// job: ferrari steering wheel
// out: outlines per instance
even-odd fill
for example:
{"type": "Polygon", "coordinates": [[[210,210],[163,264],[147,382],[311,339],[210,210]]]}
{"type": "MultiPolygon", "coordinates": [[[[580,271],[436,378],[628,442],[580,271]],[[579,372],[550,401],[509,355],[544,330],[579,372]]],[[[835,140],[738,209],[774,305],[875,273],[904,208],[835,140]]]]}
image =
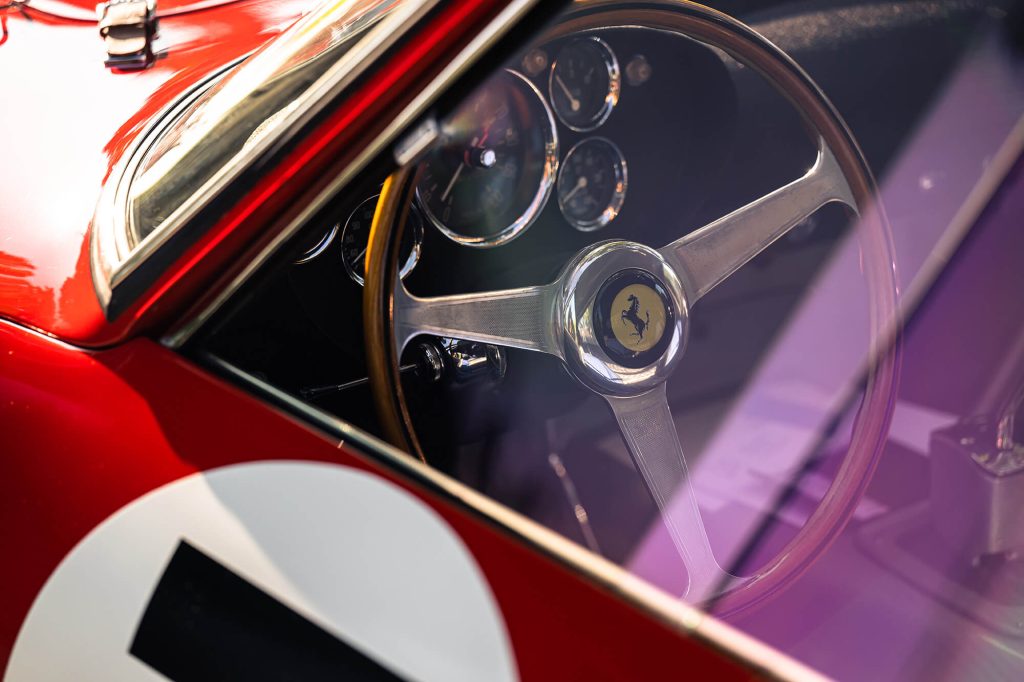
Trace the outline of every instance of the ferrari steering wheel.
{"type": "Polygon", "coordinates": [[[896,378],[895,345],[896,285],[890,233],[868,165],[843,120],[809,76],[787,56],[748,27],[716,11],[692,3],[640,3],[636,10],[621,2],[579,3],[547,38],[624,25],[672,31],[724,51],[761,74],[796,107],[817,145],[817,161],[804,176],[658,249],[630,241],[603,241],[577,252],[552,283],[519,289],[430,298],[413,296],[397,277],[401,229],[414,194],[415,168],[403,168],[389,177],[380,196],[367,257],[364,316],[370,379],[387,438],[426,461],[415,435],[399,378],[398,361],[407,343],[421,333],[548,353],[560,359],[579,382],[602,397],[611,408],[630,453],[665,522],[689,575],[686,601],[705,604],[713,598],[720,614],[760,601],[797,575],[825,550],[850,517],[871,476],[888,431],[896,378]],[[820,207],[837,201],[856,214],[870,306],[870,350],[863,399],[855,419],[849,451],[823,500],[790,544],[755,576],[736,581],[715,560],[687,473],[687,465],[666,397],[666,383],[686,351],[690,312],[703,296],[820,207]]]}

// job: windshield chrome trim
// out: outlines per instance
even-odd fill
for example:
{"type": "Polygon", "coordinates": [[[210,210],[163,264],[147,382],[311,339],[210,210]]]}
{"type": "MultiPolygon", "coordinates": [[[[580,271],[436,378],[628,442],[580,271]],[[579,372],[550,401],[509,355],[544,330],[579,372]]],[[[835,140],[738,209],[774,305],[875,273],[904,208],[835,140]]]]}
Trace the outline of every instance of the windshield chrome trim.
{"type": "Polygon", "coordinates": [[[143,155],[160,132],[173,122],[205,91],[250,56],[251,52],[225,64],[199,80],[184,91],[174,100],[152,118],[132,142],[112,168],[109,179],[102,188],[90,229],[90,264],[94,288],[101,305],[105,310],[111,297],[113,287],[120,278],[117,273],[131,249],[128,231],[127,199],[130,180],[143,155]]]}
{"type": "MultiPolygon", "coordinates": [[[[94,245],[92,259],[94,284],[102,309],[107,310],[114,290],[177,233],[233,181],[275,145],[288,138],[322,110],[325,104],[347,88],[438,4],[439,0],[407,0],[373,26],[321,76],[291,104],[291,110],[273,130],[231,158],[185,202],[144,239],[126,252],[117,250],[119,240],[123,249],[131,242],[128,194],[133,175],[130,171],[136,166],[144,145],[152,144],[155,124],[139,137],[131,153],[120,166],[110,192],[106,186],[93,220],[94,245]]],[[[350,3],[344,0],[322,6],[319,18],[310,18],[309,22],[328,22],[333,14],[346,11],[350,3]]],[[[254,91],[267,85],[266,79],[254,79],[247,90],[254,91]]],[[[246,78],[241,70],[233,77],[246,78]]],[[[288,31],[281,35],[287,41],[288,31]]]]}

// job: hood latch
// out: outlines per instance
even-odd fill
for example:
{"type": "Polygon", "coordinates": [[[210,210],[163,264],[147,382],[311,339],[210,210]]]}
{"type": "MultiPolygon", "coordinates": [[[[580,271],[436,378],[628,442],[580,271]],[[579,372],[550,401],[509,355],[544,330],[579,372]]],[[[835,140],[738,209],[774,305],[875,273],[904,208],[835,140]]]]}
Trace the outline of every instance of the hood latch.
{"type": "Polygon", "coordinates": [[[152,43],[157,31],[156,6],[155,0],[111,0],[97,6],[100,34],[105,41],[108,57],[105,61],[106,67],[124,69],[142,69],[151,64],[154,58],[152,43]]]}

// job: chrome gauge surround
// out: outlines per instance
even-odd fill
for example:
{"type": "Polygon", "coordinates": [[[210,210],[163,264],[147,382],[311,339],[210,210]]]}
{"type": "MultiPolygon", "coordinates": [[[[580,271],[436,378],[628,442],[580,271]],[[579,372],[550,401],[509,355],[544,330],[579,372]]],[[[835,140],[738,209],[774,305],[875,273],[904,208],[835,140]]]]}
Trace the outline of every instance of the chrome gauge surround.
{"type": "Polygon", "coordinates": [[[304,264],[313,260],[325,252],[333,242],[340,230],[340,223],[335,223],[326,231],[318,242],[299,256],[293,260],[293,264],[298,265],[304,264]]]}
{"type": "MultiPolygon", "coordinates": [[[[359,286],[364,286],[364,277],[357,265],[361,259],[364,263],[369,234],[369,227],[380,195],[374,195],[363,200],[350,213],[341,232],[341,259],[348,276],[359,286]],[[363,246],[361,252],[354,258],[348,256],[346,246],[349,241],[363,246]],[[365,235],[356,235],[357,230],[366,230],[365,235]]],[[[424,235],[423,220],[420,212],[415,205],[409,208],[409,223],[404,231],[403,242],[408,238],[410,247],[403,244],[403,250],[409,248],[409,253],[402,265],[399,275],[404,280],[418,264],[422,253],[422,244],[424,235]]]]}
{"type": "MultiPolygon", "coordinates": [[[[601,38],[594,36],[575,37],[560,48],[552,64],[548,81],[548,94],[554,111],[560,121],[567,127],[576,132],[589,132],[601,126],[608,118],[618,103],[621,92],[621,72],[617,58],[611,47],[601,38]],[[595,98],[596,107],[591,107],[592,112],[582,117],[572,107],[583,108],[582,98],[585,93],[574,84],[575,77],[567,70],[574,66],[569,53],[571,49],[595,51],[588,57],[600,63],[590,65],[591,69],[601,69],[606,76],[608,82],[599,100],[595,98]],[[561,104],[566,99],[570,101],[568,107],[561,104]]],[[[581,54],[579,58],[588,58],[581,54]]]]}
{"type": "Polygon", "coordinates": [[[628,184],[628,173],[627,164],[621,150],[610,140],[603,137],[589,137],[575,144],[566,155],[561,165],[556,185],[556,191],[559,207],[563,216],[570,225],[583,232],[592,232],[604,227],[617,217],[623,206],[628,184]],[[611,185],[605,180],[598,180],[592,175],[580,174],[575,163],[582,156],[589,153],[605,153],[610,166],[599,170],[610,172],[611,185]],[[603,185],[607,187],[606,196],[595,200],[602,208],[593,215],[579,215],[579,209],[575,208],[572,202],[582,193],[592,192],[591,187],[603,185]]]}
{"type": "MultiPolygon", "coordinates": [[[[557,174],[559,159],[559,143],[554,115],[540,90],[524,75],[512,69],[505,69],[502,73],[512,77],[515,83],[527,93],[531,103],[541,114],[538,122],[543,128],[543,148],[542,171],[535,191],[524,211],[506,226],[490,235],[482,236],[465,235],[455,230],[432,210],[428,199],[422,190],[422,179],[415,192],[417,205],[426,217],[440,232],[453,241],[464,246],[485,249],[503,245],[523,234],[536,220],[545,206],[553,190],[557,174]]],[[[488,168],[494,164],[494,156],[482,156],[480,164],[488,168]]],[[[421,165],[421,177],[427,162],[423,161],[421,165]]],[[[457,177],[450,182],[459,182],[457,177]]]]}

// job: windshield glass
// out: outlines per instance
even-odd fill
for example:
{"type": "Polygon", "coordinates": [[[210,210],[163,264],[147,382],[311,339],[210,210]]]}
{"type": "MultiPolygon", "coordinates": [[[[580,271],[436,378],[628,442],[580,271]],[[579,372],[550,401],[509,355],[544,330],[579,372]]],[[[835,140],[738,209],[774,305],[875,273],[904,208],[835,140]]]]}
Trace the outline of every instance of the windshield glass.
{"type": "Polygon", "coordinates": [[[390,179],[364,176],[340,193],[328,219],[305,225],[291,255],[202,342],[211,353],[301,402],[304,413],[327,414],[389,441],[433,468],[430,480],[459,481],[460,504],[477,499],[465,486],[518,513],[499,519],[519,532],[554,530],[566,561],[641,600],[640,581],[677,615],[688,603],[832,678],[858,680],[1024,678],[1024,304],[1021,153],[1024,149],[1024,61],[1019,17],[1005,3],[737,2],[727,4],[745,24],[691,3],[579,2],[452,104],[421,157],[390,179]]]}
{"type": "Polygon", "coordinates": [[[214,84],[165,128],[145,152],[130,186],[129,205],[130,238],[136,246],[156,231],[194,211],[202,188],[227,170],[236,172],[272,139],[276,138],[299,110],[304,98],[330,69],[338,70],[340,61],[367,31],[391,13],[392,27],[422,3],[391,0],[345,0],[328,5],[298,21],[278,40],[246,61],[243,66],[214,84]],[[402,4],[402,12],[394,12],[402,4]]]}

